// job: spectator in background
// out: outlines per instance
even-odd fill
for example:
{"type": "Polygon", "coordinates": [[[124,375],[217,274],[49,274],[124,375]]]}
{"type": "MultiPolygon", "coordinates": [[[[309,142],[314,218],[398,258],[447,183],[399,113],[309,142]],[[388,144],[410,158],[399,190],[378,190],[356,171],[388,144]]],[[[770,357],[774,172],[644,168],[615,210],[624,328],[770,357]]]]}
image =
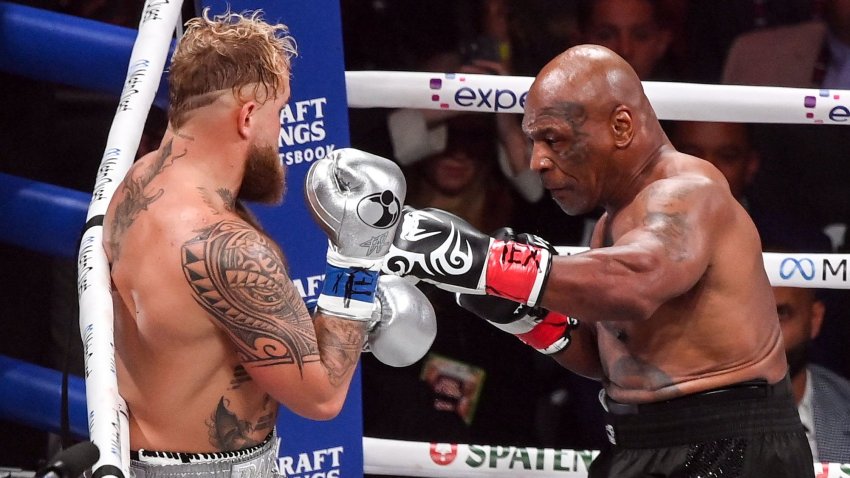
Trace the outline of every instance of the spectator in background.
{"type": "Polygon", "coordinates": [[[674,41],[673,47],[676,51],[677,63],[685,81],[708,83],[718,83],[721,79],[724,61],[731,45],[737,36],[752,31],[809,21],[819,15],[821,0],[713,0],[709,1],[690,1],[685,9],[683,34],[680,41],[674,41]],[[680,43],[686,46],[682,52],[680,43]]]}
{"type": "Polygon", "coordinates": [[[672,79],[675,75],[670,69],[667,55],[672,37],[670,27],[660,0],[584,0],[580,3],[579,14],[579,24],[582,31],[584,42],[605,46],[623,57],[634,69],[641,80],[651,80],[672,79]]]}
{"type": "MultiPolygon", "coordinates": [[[[813,218],[820,227],[834,231],[833,248],[839,247],[844,241],[843,233],[850,218],[850,190],[846,186],[850,180],[850,169],[845,167],[846,151],[850,150],[850,137],[842,125],[759,125],[756,146],[771,160],[764,163],[754,190],[764,203],[776,204],[780,209],[813,218]]],[[[850,89],[850,0],[821,0],[823,20],[745,33],[736,39],[726,59],[723,74],[723,82],[729,84],[850,89]]],[[[830,123],[830,111],[836,100],[831,95],[811,97],[804,110],[811,123],[830,123]]]]}
{"type": "MultiPolygon", "coordinates": [[[[811,353],[815,346],[815,339],[820,335],[826,311],[826,302],[820,297],[821,291],[811,288],[773,287],[791,378],[794,397],[810,444],[815,462],[850,463],[850,382],[831,370],[811,362],[811,353]]],[[[782,237],[766,238],[765,250],[775,252],[828,252],[830,246],[827,237],[822,234],[819,243],[795,244],[795,238],[782,237]]]]}
{"type": "Polygon", "coordinates": [[[850,0],[823,0],[823,20],[818,20],[742,34],[734,42],[727,56],[723,71],[723,82],[729,84],[762,85],[794,87],[850,88],[850,0]]]}
{"type": "Polygon", "coordinates": [[[484,113],[471,113],[447,119],[444,124],[446,137],[445,146],[442,150],[410,165],[404,170],[408,181],[408,194],[406,203],[416,208],[435,207],[448,211],[465,218],[475,226],[488,231],[511,224],[521,206],[521,200],[509,186],[493,160],[496,154],[496,144],[493,140],[497,129],[495,115],[484,113]]]}
{"type": "MultiPolygon", "coordinates": [[[[506,75],[510,73],[511,57],[508,10],[506,0],[486,0],[480,2],[478,14],[481,27],[477,33],[460,33],[460,43],[455,49],[433,52],[418,66],[422,71],[451,72],[475,74],[506,75]]],[[[393,149],[392,157],[403,166],[412,164],[430,155],[441,152],[446,146],[446,121],[464,113],[456,111],[437,110],[398,109],[388,116],[388,128],[393,149]]],[[[494,136],[499,148],[491,160],[498,163],[504,175],[508,178],[515,189],[529,202],[536,202],[543,197],[543,189],[536,177],[528,168],[527,160],[528,146],[519,124],[519,114],[495,114],[497,129],[494,136]]]]}
{"type": "Polygon", "coordinates": [[[749,201],[746,197],[746,193],[754,178],[760,163],[760,156],[751,143],[749,125],[741,123],[678,121],[670,123],[671,140],[679,151],[707,160],[721,171],[729,183],[730,189],[734,197],[747,207],[749,201]]]}

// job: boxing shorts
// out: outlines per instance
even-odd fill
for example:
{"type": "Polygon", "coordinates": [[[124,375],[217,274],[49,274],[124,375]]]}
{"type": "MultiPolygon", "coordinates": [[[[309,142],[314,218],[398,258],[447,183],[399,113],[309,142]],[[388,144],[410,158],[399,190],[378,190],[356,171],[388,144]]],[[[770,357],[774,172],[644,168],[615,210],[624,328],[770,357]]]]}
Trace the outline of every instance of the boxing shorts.
{"type": "Polygon", "coordinates": [[[278,468],[278,459],[279,439],[273,431],[261,444],[241,450],[224,452],[198,453],[169,452],[145,450],[131,451],[130,478],[189,478],[195,476],[230,478],[282,478],[278,468]]]}
{"type": "Polygon", "coordinates": [[[790,379],[786,378],[773,386],[764,381],[746,382],[662,402],[635,405],[618,403],[603,394],[600,398],[605,409],[606,431],[611,446],[603,450],[590,466],[588,478],[671,477],[699,477],[712,476],[733,477],[814,478],[813,457],[790,389],[790,379]]]}

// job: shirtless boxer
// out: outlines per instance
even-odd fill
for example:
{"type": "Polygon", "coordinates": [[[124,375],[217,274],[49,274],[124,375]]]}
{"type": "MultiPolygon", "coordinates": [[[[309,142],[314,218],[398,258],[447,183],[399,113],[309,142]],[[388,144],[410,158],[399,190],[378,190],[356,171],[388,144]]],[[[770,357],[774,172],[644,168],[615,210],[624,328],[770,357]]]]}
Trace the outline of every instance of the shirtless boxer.
{"type": "MultiPolygon", "coordinates": [[[[339,414],[372,320],[378,273],[384,255],[393,236],[406,190],[401,170],[390,161],[353,150],[340,150],[331,158],[315,162],[307,176],[306,196],[317,220],[329,237],[327,279],[312,319],[290,278],[282,251],[256,224],[240,200],[277,204],[283,199],[285,171],[278,155],[281,110],[290,97],[290,59],[296,49],[284,26],[264,23],[259,12],[211,17],[190,19],[170,65],[170,122],[159,149],[136,161],[111,201],[104,222],[104,245],[111,268],[115,316],[115,342],[119,391],[128,404],[132,470],[136,476],[275,476],[278,448],[274,430],[279,403],[307,418],[326,420],[339,414]]],[[[379,317],[393,315],[384,306],[379,317]]]]}
{"type": "Polygon", "coordinates": [[[461,294],[460,303],[548,355],[570,370],[602,381],[610,449],[603,451],[591,466],[590,477],[686,476],[813,477],[813,460],[789,389],[779,321],[763,263],[758,232],[719,171],[704,160],[677,152],[668,141],[634,71],[623,59],[601,46],[579,45],[554,58],[536,77],[527,97],[523,127],[533,144],[530,165],[567,215],[583,214],[601,205],[605,211],[594,230],[590,252],[558,257],[528,235],[518,242],[488,238],[452,216],[436,210],[406,211],[384,270],[417,277],[461,294]],[[494,295],[527,305],[519,308],[494,299],[494,295]]]}

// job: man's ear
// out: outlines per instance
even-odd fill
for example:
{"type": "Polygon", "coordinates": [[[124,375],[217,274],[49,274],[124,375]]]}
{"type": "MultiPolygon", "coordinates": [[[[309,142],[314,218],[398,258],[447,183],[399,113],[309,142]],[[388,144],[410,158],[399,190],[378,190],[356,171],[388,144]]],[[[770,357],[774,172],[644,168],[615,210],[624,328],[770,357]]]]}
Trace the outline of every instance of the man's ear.
{"type": "Polygon", "coordinates": [[[612,113],[611,118],[611,125],[614,138],[614,144],[619,149],[623,149],[629,146],[634,136],[634,127],[631,112],[627,106],[623,105],[618,105],[612,113]]]}
{"type": "Polygon", "coordinates": [[[244,139],[250,138],[252,128],[255,124],[253,116],[257,108],[256,102],[252,101],[247,101],[240,107],[237,119],[237,129],[240,136],[244,139]]]}

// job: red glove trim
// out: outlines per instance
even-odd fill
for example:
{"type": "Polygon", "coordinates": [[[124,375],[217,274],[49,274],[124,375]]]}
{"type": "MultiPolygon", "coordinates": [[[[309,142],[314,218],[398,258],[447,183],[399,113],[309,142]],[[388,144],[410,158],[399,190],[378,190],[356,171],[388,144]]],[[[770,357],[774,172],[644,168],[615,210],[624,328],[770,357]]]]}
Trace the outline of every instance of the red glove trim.
{"type": "Polygon", "coordinates": [[[494,240],[490,246],[486,275],[486,293],[494,295],[532,306],[536,304],[549,271],[551,264],[551,254],[548,250],[531,245],[510,241],[494,240]]]}
{"type": "Polygon", "coordinates": [[[550,311],[532,330],[526,333],[516,335],[521,341],[534,348],[540,350],[546,349],[566,335],[569,324],[569,319],[565,315],[555,312],[550,311]]]}

